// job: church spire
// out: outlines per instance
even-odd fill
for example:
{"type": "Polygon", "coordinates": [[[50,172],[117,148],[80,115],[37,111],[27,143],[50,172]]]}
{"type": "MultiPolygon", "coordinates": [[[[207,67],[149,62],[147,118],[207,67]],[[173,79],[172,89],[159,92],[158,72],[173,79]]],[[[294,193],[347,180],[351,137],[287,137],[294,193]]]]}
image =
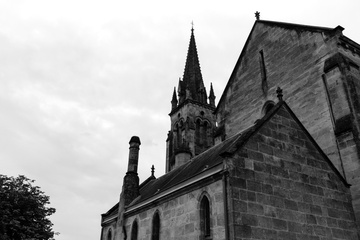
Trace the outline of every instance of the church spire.
{"type": "Polygon", "coordinates": [[[206,104],[207,94],[203,82],[199,61],[196,44],[194,34],[194,28],[192,27],[191,31],[191,35],[186,61],[183,78],[181,85],[182,89],[179,93],[179,97],[180,103],[186,99],[191,99],[201,103],[206,104]]]}
{"type": "Polygon", "coordinates": [[[210,88],[209,99],[209,104],[213,107],[215,107],[215,97],[216,99],[214,92],[213,87],[211,82],[210,88]]]}
{"type": "Polygon", "coordinates": [[[176,108],[177,106],[178,101],[176,95],[176,89],[174,86],[174,89],[171,103],[172,105],[172,110],[176,108]]]}
{"type": "Polygon", "coordinates": [[[174,88],[171,103],[172,108],[169,114],[171,122],[171,127],[166,142],[166,172],[170,171],[187,162],[193,157],[201,153],[210,147],[214,145],[213,133],[216,126],[216,122],[214,113],[215,107],[215,98],[214,91],[211,84],[208,96],[202,77],[194,34],[194,29],[192,25],[190,41],[188,49],[183,77],[179,79],[177,88],[174,88]],[[176,97],[176,90],[178,95],[176,97]]]}

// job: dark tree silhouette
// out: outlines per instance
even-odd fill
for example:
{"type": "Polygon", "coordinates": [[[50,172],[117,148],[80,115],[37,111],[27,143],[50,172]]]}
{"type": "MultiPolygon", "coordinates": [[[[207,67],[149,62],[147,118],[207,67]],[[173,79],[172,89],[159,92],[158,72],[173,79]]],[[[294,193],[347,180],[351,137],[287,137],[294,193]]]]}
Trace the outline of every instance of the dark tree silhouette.
{"type": "Polygon", "coordinates": [[[53,239],[54,234],[51,221],[47,217],[56,212],[55,209],[45,206],[50,203],[49,201],[49,196],[47,196],[42,192],[38,186],[33,186],[34,180],[31,180],[21,175],[17,177],[10,177],[0,174],[0,239],[5,240],[30,240],[34,239],[41,240],[46,240],[53,239]]]}

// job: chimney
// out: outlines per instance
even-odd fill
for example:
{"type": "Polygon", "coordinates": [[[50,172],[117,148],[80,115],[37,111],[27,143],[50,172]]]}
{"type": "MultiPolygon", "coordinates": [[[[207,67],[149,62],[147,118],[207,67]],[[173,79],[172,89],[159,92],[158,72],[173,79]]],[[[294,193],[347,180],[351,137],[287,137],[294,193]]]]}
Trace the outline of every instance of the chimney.
{"type": "Polygon", "coordinates": [[[139,147],[141,143],[139,137],[135,136],[133,136],[130,140],[129,145],[130,143],[129,152],[128,171],[129,172],[133,172],[137,174],[138,163],[139,151],[139,147]]]}
{"type": "Polygon", "coordinates": [[[133,136],[130,141],[129,153],[128,168],[127,172],[124,178],[123,185],[124,201],[125,199],[125,206],[129,205],[135,198],[139,196],[139,180],[137,170],[138,166],[139,148],[139,147],[141,143],[139,137],[135,136],[133,136]]]}

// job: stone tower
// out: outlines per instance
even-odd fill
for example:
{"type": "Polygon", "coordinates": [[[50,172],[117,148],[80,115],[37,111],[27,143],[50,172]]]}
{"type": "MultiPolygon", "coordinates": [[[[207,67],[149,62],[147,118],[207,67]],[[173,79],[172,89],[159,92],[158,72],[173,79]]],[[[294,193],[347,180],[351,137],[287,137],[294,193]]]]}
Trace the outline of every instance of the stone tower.
{"type": "Polygon", "coordinates": [[[184,72],[182,79],[179,79],[178,87],[176,96],[176,87],[174,90],[171,102],[172,109],[169,115],[171,120],[171,129],[168,134],[167,143],[166,166],[166,173],[177,167],[185,163],[193,157],[199,154],[210,147],[214,145],[213,132],[215,128],[215,116],[213,113],[215,109],[215,97],[212,85],[210,87],[209,98],[203,82],[199,61],[194,34],[194,29],[192,28],[184,72]]]}

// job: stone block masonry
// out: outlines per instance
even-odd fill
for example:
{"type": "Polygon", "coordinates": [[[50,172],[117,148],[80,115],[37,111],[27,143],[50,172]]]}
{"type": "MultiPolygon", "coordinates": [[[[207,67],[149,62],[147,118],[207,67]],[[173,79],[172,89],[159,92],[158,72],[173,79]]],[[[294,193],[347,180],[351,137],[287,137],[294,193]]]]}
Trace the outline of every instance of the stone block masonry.
{"type": "Polygon", "coordinates": [[[360,56],[343,46],[360,46],[342,35],[340,27],[330,30],[311,28],[298,25],[276,24],[265,21],[258,21],[254,26],[219,104],[217,111],[217,122],[224,126],[226,136],[231,136],[251,125],[264,114],[263,109],[267,102],[276,101],[274,92],[279,85],[284,91],[284,98],[304,126],[310,133],[335,166],[351,185],[353,204],[359,224],[360,220],[360,123],[359,119],[360,109],[360,56]],[[264,91],[262,73],[265,67],[267,91],[264,91]],[[259,65],[259,52],[262,53],[264,64],[259,65]]]}
{"type": "Polygon", "coordinates": [[[160,232],[160,239],[173,240],[179,239],[184,240],[192,240],[199,239],[200,234],[200,200],[202,195],[205,194],[209,197],[210,204],[211,222],[210,222],[213,239],[225,240],[224,206],[223,203],[222,182],[221,180],[184,194],[183,195],[164,201],[160,203],[156,203],[157,207],[152,207],[135,214],[126,217],[126,233],[130,234],[133,223],[136,220],[139,225],[138,239],[151,239],[152,225],[152,219],[156,211],[159,212],[161,225],[160,232]]]}
{"type": "Polygon", "coordinates": [[[250,139],[231,161],[238,161],[231,165],[236,166],[230,170],[230,184],[229,189],[231,198],[229,213],[231,219],[230,230],[231,239],[315,239],[319,240],[332,239],[358,239],[357,231],[349,187],[341,176],[331,164],[325,155],[321,153],[301,127],[292,117],[283,105],[276,114],[267,122],[250,139]]]}

